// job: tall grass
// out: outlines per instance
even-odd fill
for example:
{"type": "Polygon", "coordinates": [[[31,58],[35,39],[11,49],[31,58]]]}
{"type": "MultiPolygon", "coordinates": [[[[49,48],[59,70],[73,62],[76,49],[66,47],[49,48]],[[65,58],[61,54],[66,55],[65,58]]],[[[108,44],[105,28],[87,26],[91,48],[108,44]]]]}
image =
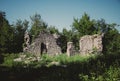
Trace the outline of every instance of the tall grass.
{"type": "Polygon", "coordinates": [[[13,60],[13,58],[17,57],[17,55],[11,54],[13,55],[8,55],[10,54],[4,56],[4,60],[3,65],[5,65],[6,66],[8,70],[4,70],[4,68],[1,68],[0,71],[0,75],[2,75],[0,78],[0,79],[4,79],[4,81],[7,79],[9,81],[28,81],[119,81],[120,79],[120,55],[118,54],[105,55],[97,56],[94,55],[90,56],[85,56],[77,55],[69,57],[66,56],[66,54],[62,54],[58,56],[53,56],[53,57],[46,55],[44,55],[41,57],[39,62],[35,61],[36,62],[32,62],[27,65],[23,63],[15,64],[13,60]],[[17,77],[17,80],[12,80],[14,79],[5,78],[10,76],[11,76],[11,72],[16,79],[17,77]],[[27,67],[22,67],[25,66],[27,67]],[[4,76],[5,73],[5,77],[4,76]],[[22,78],[23,77],[25,78],[22,78]]]}
{"type": "Polygon", "coordinates": [[[20,55],[16,54],[12,53],[14,54],[3,54],[4,58],[4,60],[2,64],[1,65],[1,66],[5,66],[12,67],[14,62],[13,59],[20,57],[18,56],[20,55]]]}

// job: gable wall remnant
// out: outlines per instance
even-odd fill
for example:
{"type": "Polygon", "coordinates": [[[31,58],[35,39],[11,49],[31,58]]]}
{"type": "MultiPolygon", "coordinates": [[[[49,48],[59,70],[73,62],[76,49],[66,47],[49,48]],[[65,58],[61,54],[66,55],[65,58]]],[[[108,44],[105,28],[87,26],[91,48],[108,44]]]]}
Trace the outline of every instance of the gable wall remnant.
{"type": "Polygon", "coordinates": [[[27,51],[27,52],[32,53],[38,56],[41,56],[43,54],[47,54],[52,56],[55,55],[61,54],[61,49],[57,43],[57,40],[52,34],[44,32],[41,32],[35,39],[30,46],[27,51]]]}

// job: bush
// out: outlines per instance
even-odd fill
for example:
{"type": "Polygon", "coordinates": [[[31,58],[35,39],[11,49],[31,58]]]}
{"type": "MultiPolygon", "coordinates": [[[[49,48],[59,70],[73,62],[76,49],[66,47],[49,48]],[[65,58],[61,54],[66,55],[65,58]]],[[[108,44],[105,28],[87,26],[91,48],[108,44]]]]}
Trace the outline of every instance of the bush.
{"type": "Polygon", "coordinates": [[[5,66],[12,67],[14,63],[13,59],[17,58],[18,56],[18,54],[3,54],[4,59],[4,63],[3,61],[2,66],[5,66]]]}
{"type": "Polygon", "coordinates": [[[119,81],[120,79],[120,68],[117,66],[111,66],[107,69],[108,68],[104,68],[107,70],[103,73],[104,74],[98,75],[95,73],[90,73],[90,75],[79,74],[80,79],[83,81],[119,81]]]}
{"type": "Polygon", "coordinates": [[[8,70],[4,70],[4,68],[0,69],[0,74],[2,75],[3,72],[5,72],[5,78],[10,75],[11,75],[11,71],[13,73],[15,77],[20,77],[21,79],[17,81],[27,80],[32,81],[40,81],[38,80],[47,81],[119,81],[120,79],[120,55],[118,54],[104,55],[98,56],[94,55],[90,56],[83,56],[77,55],[69,57],[68,57],[64,54],[60,54],[62,55],[56,56],[51,57],[47,55],[43,55],[40,59],[40,61],[38,61],[30,62],[29,64],[25,64],[21,62],[20,63],[14,62],[10,59],[12,59],[17,56],[11,55],[6,55],[3,64],[7,66],[7,64],[13,68],[9,68],[8,66],[8,70]],[[24,80],[23,78],[24,76],[24,80]],[[8,62],[9,61],[11,62],[8,62]]]}

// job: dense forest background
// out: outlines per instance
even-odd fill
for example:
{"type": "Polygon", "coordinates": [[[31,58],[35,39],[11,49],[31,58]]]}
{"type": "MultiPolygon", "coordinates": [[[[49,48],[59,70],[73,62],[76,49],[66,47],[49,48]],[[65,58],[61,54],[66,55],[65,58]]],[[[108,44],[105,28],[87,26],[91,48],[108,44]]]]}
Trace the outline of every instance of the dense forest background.
{"type": "Polygon", "coordinates": [[[82,17],[80,19],[78,18],[74,18],[73,21],[72,25],[70,30],[69,31],[66,27],[61,31],[60,31],[54,26],[50,26],[42,19],[40,15],[36,13],[32,16],[30,16],[30,21],[26,20],[22,21],[23,20],[19,19],[15,22],[16,23],[10,24],[6,17],[6,13],[2,11],[0,11],[0,77],[1,75],[0,80],[7,81],[119,81],[120,79],[120,34],[117,28],[119,25],[115,23],[109,23],[109,24],[103,19],[97,20],[89,18],[91,17],[86,13],[84,13],[82,17]],[[60,35],[59,41],[62,41],[61,46],[63,54],[57,56],[51,57],[44,55],[41,56],[40,61],[29,61],[29,59],[24,59],[20,62],[15,62],[14,59],[20,57],[19,55],[26,55],[26,57],[24,58],[30,58],[31,56],[34,58],[31,54],[23,54],[19,52],[23,52],[24,40],[24,35],[26,31],[28,31],[31,38],[31,43],[37,36],[41,31],[47,32],[52,34],[56,33],[56,34],[60,35]],[[83,56],[77,55],[69,57],[68,57],[64,54],[66,51],[67,45],[66,45],[68,41],[72,41],[74,43],[76,51],[77,50],[79,50],[79,43],[80,37],[84,36],[85,35],[92,35],[95,34],[104,34],[103,41],[103,54],[98,55],[98,56],[94,54],[90,56],[83,56]],[[27,61],[30,63],[25,63],[27,61]],[[53,64],[53,63],[57,63],[58,64],[53,64]]]}
{"type": "Polygon", "coordinates": [[[62,43],[61,45],[63,54],[65,52],[66,52],[66,45],[68,41],[72,41],[74,44],[77,51],[79,48],[79,40],[81,36],[88,35],[99,34],[104,33],[103,42],[104,49],[103,50],[103,54],[109,54],[116,53],[120,53],[120,35],[118,30],[116,28],[120,25],[118,25],[114,23],[109,23],[111,24],[106,23],[104,19],[97,20],[93,19],[91,19],[89,15],[86,13],[84,13],[82,17],[80,19],[76,18],[73,19],[73,23],[71,23],[72,25],[70,30],[67,30],[67,28],[64,28],[61,32],[54,26],[50,26],[43,20],[39,14],[37,14],[37,13],[32,16],[30,16],[31,21],[26,20],[22,21],[23,20],[19,19],[13,24],[9,24],[9,22],[6,17],[6,13],[2,11],[0,11],[0,53],[18,53],[23,51],[24,35],[26,31],[28,31],[30,35],[32,40],[40,33],[38,32],[44,31],[48,32],[52,34],[56,33],[60,35],[60,39],[59,39],[62,43]]]}

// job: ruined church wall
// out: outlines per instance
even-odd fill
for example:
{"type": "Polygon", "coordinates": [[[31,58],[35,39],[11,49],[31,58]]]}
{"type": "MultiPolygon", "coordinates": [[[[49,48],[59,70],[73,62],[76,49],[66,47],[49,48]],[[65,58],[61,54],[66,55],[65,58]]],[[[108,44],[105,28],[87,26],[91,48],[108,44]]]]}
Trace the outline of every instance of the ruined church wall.
{"type": "MultiPolygon", "coordinates": [[[[29,37],[28,37],[27,33],[26,33],[27,39],[26,37],[24,38],[28,40],[25,40],[26,41],[25,45],[26,43],[26,46],[23,50],[28,52],[31,53],[35,54],[37,56],[41,56],[43,54],[47,54],[51,56],[57,55],[63,53],[61,52],[61,48],[58,44],[58,42],[57,38],[59,38],[49,33],[41,32],[35,39],[32,43],[32,44],[29,45],[28,41],[29,37]]],[[[68,42],[67,45],[67,55],[70,56],[75,55],[77,53],[84,54],[82,55],[87,54],[89,54],[94,52],[95,51],[99,53],[101,53],[103,49],[102,41],[102,37],[104,36],[96,34],[94,35],[86,35],[80,38],[79,43],[79,48],[80,48],[79,52],[74,49],[74,46],[72,42],[68,42]]]]}
{"type": "Polygon", "coordinates": [[[103,47],[102,42],[102,35],[94,34],[96,35],[88,35],[81,37],[79,42],[80,50],[81,55],[82,54],[86,54],[93,53],[95,51],[99,53],[102,52],[103,47]]]}
{"type": "Polygon", "coordinates": [[[42,55],[43,54],[47,54],[53,56],[51,55],[56,55],[61,54],[61,48],[60,48],[58,44],[57,46],[57,39],[55,38],[54,37],[52,34],[41,32],[37,37],[36,39],[35,37],[35,39],[30,46],[27,51],[28,52],[32,53],[38,56],[42,55]]]}

